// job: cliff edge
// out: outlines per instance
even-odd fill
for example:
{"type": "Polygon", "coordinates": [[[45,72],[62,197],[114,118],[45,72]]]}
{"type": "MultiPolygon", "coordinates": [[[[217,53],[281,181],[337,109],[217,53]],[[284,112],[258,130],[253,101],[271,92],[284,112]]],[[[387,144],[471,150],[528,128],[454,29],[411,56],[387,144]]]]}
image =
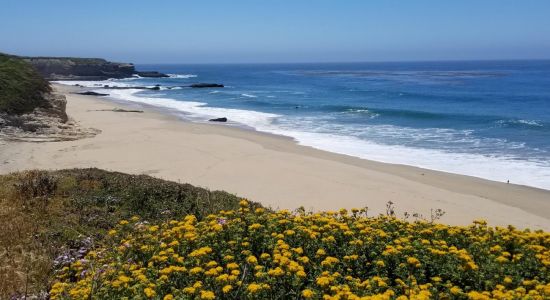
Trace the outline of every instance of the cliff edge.
{"type": "Polygon", "coordinates": [[[143,77],[169,77],[166,75],[155,71],[145,72],[136,71],[135,66],[131,63],[124,63],[112,62],[99,58],[86,58],[64,57],[20,57],[24,60],[29,63],[47,80],[105,80],[111,78],[127,78],[136,75],[143,77]]]}
{"type": "Polygon", "coordinates": [[[27,62],[17,57],[0,53],[0,139],[22,141],[31,141],[36,142],[79,139],[97,134],[96,130],[80,128],[74,121],[70,120],[66,113],[66,99],[64,95],[54,93],[49,83],[27,62]]]}

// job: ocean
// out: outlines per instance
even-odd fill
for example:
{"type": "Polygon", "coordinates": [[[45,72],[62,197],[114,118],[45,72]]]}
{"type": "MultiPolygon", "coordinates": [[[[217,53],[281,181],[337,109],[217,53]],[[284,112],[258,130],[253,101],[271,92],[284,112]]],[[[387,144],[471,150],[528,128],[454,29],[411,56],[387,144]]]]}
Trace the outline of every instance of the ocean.
{"type": "Polygon", "coordinates": [[[106,84],[124,86],[161,86],[161,90],[109,90],[110,96],[119,101],[131,101],[162,107],[188,121],[205,122],[212,118],[227,117],[229,122],[222,126],[235,126],[292,137],[300,144],[324,150],[387,163],[402,164],[467,175],[493,180],[550,189],[550,61],[470,61],[464,62],[336,63],[310,64],[280,64],[136,65],[137,70],[152,70],[170,74],[170,78],[136,78],[95,82],[62,82],[68,84],[79,84],[93,88],[106,84]],[[182,86],[200,82],[225,84],[224,88],[187,88],[182,86]]]}

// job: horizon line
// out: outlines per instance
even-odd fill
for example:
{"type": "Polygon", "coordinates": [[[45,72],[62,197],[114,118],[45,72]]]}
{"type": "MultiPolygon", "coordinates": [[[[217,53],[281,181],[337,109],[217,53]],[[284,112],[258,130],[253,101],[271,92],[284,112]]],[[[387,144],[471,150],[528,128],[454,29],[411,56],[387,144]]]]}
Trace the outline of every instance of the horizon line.
{"type": "Polygon", "coordinates": [[[220,64],[246,64],[251,65],[258,64],[266,64],[264,65],[273,64],[342,64],[365,63],[423,63],[446,62],[495,62],[518,61],[550,61],[550,58],[504,58],[500,59],[445,59],[423,60],[392,60],[370,61],[366,60],[350,61],[307,61],[299,62],[301,61],[287,62],[132,62],[133,64],[146,65],[172,65],[176,64],[195,65],[220,64]]]}

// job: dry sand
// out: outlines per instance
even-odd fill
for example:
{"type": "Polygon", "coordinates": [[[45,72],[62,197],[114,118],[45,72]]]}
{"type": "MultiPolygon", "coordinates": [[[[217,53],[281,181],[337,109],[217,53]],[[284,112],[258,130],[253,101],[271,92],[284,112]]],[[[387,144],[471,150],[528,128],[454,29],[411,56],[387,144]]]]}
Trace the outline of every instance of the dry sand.
{"type": "Polygon", "coordinates": [[[185,182],[211,189],[225,190],[275,208],[296,208],[302,206],[310,210],[330,210],[368,206],[370,216],[384,212],[387,201],[394,201],[399,217],[405,212],[418,213],[429,219],[431,209],[442,208],[446,213],[440,222],[455,224],[468,224],[475,219],[487,219],[491,225],[514,225],[518,227],[550,230],[550,191],[412,167],[375,162],[299,146],[292,139],[235,128],[222,124],[202,124],[190,123],[154,108],[118,103],[95,97],[70,94],[77,88],[57,85],[56,90],[67,94],[67,113],[83,126],[102,130],[96,137],[72,141],[37,143],[0,141],[0,173],[31,169],[56,169],[82,167],[92,167],[137,174],[145,174],[174,181],[185,182]],[[141,113],[102,111],[117,108],[137,108],[146,111],[141,113]]]}

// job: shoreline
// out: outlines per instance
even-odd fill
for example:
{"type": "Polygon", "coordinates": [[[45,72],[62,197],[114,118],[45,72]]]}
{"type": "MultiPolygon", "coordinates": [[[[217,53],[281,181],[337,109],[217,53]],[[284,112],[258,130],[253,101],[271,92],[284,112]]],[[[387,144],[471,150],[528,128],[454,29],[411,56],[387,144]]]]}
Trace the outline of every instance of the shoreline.
{"type": "Polygon", "coordinates": [[[67,113],[84,127],[96,128],[103,131],[95,137],[74,141],[45,143],[0,142],[0,174],[32,168],[51,169],[78,167],[94,167],[136,174],[146,174],[174,181],[186,182],[211,189],[225,190],[275,208],[295,209],[302,206],[309,210],[330,210],[368,206],[370,216],[384,212],[387,201],[394,201],[398,217],[402,217],[404,211],[421,214],[430,219],[430,209],[443,209],[446,213],[439,221],[443,223],[466,225],[479,218],[486,219],[492,226],[512,224],[518,227],[550,230],[550,191],[521,185],[509,184],[462,175],[424,169],[412,166],[383,163],[325,151],[297,144],[293,138],[220,124],[204,124],[187,122],[165,110],[147,105],[72,94],[78,88],[54,84],[55,89],[68,97],[67,113]],[[143,109],[144,114],[92,110],[97,109],[111,109],[115,107],[143,109]]]}

